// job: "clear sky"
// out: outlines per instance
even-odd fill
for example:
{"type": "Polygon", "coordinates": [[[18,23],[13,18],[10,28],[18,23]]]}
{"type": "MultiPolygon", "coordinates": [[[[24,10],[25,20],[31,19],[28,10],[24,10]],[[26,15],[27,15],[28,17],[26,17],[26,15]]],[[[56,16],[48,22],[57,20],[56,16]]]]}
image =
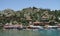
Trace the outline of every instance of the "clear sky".
{"type": "Polygon", "coordinates": [[[60,0],[0,0],[0,10],[3,10],[9,8],[14,10],[18,10],[28,7],[33,7],[34,6],[40,8],[46,8],[54,10],[56,9],[60,9],[60,0]]]}

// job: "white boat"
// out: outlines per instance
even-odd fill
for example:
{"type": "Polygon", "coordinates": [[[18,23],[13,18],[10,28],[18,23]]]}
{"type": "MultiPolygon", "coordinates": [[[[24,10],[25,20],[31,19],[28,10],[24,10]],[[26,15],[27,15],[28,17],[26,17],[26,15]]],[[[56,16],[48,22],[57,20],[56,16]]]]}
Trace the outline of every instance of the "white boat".
{"type": "Polygon", "coordinates": [[[30,25],[30,27],[37,29],[43,29],[43,27],[41,26],[36,26],[30,25]]]}
{"type": "Polygon", "coordinates": [[[59,27],[57,26],[48,26],[48,29],[57,29],[59,27]]]}

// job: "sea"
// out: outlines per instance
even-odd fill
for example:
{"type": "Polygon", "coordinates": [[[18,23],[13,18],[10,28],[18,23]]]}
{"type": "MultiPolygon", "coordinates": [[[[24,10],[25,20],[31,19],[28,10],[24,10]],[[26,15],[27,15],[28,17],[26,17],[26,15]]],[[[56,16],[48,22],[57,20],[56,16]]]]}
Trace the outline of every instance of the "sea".
{"type": "Polygon", "coordinates": [[[53,29],[49,29],[39,30],[41,29],[37,30],[19,30],[15,29],[5,30],[0,29],[0,36],[60,36],[60,30],[53,29]]]}

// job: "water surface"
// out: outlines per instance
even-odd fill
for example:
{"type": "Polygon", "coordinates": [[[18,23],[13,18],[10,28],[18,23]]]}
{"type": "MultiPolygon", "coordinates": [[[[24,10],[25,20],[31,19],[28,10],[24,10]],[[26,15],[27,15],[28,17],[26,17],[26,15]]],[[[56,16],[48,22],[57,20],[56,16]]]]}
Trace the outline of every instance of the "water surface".
{"type": "Polygon", "coordinates": [[[0,36],[60,36],[60,30],[0,30],[0,36]]]}

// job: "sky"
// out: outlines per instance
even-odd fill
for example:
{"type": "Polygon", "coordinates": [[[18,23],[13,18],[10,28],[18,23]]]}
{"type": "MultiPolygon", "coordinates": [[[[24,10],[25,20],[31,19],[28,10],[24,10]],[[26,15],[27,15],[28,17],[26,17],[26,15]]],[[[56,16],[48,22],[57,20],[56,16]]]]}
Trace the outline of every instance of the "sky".
{"type": "Polygon", "coordinates": [[[20,10],[24,8],[30,7],[34,7],[32,6],[39,8],[41,8],[46,9],[44,8],[54,10],[60,10],[60,0],[0,0],[0,10],[3,10],[8,8],[11,9],[16,10],[20,10]]]}

